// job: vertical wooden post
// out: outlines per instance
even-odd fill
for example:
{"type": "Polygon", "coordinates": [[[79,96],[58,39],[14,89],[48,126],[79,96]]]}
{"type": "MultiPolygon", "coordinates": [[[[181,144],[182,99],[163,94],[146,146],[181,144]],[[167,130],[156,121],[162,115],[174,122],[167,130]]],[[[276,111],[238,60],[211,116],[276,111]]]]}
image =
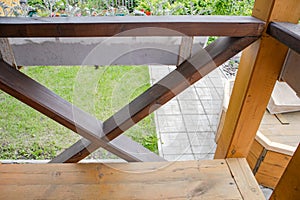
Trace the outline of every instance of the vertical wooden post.
{"type": "Polygon", "coordinates": [[[292,158],[285,171],[276,187],[271,196],[270,200],[282,200],[299,199],[300,195],[300,169],[299,171],[300,165],[300,145],[298,145],[298,147],[292,158]]]}
{"type": "MultiPolygon", "coordinates": [[[[276,81],[279,75],[287,53],[288,48],[264,32],[260,40],[259,40],[246,49],[243,53],[228,109],[225,119],[224,126],[220,137],[215,155],[215,158],[238,157],[246,157],[248,153],[255,136],[269,100],[276,81]]],[[[252,15],[267,22],[274,21],[282,21],[294,23],[298,23],[300,10],[299,0],[256,0],[252,15]]]]}
{"type": "Polygon", "coordinates": [[[10,65],[15,67],[17,66],[15,60],[13,51],[9,42],[8,38],[0,38],[0,59],[5,61],[6,63],[10,64],[10,65]]]}

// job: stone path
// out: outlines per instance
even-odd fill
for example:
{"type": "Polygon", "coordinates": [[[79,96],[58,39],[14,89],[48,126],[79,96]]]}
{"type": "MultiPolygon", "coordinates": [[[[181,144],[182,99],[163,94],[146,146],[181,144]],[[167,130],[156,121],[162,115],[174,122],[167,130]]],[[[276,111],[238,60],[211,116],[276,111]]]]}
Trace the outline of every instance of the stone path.
{"type": "MultiPolygon", "coordinates": [[[[213,159],[216,145],[214,140],[220,114],[224,88],[225,78],[220,70],[216,69],[208,75],[187,89],[155,112],[155,119],[157,132],[159,139],[159,152],[161,156],[168,160],[190,160],[213,159]]],[[[170,72],[176,68],[173,66],[149,66],[151,84],[155,83],[170,72]]]]}

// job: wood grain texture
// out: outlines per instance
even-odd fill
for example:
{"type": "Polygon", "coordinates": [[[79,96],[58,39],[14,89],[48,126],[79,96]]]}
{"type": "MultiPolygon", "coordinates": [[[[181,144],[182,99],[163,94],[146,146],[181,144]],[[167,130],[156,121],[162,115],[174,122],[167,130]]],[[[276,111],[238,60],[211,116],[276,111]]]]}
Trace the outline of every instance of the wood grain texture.
{"type": "Polygon", "coordinates": [[[270,200],[282,200],[299,199],[300,195],[300,178],[299,180],[300,174],[300,169],[299,171],[300,165],[300,149],[298,144],[298,147],[293,157],[292,158],[280,180],[272,194],[270,200]]]}
{"type": "Polygon", "coordinates": [[[20,17],[10,18],[0,18],[0,37],[97,37],[107,37],[120,35],[125,36],[211,36],[231,36],[235,37],[252,36],[260,36],[264,26],[264,22],[252,17],[226,16],[155,16],[141,17],[133,16],[111,17],[105,17],[82,17],[78,18],[72,17],[50,18],[24,18],[20,17]],[[130,32],[126,33],[127,30],[131,30],[130,32]]]}
{"type": "Polygon", "coordinates": [[[252,144],[250,149],[249,154],[248,154],[246,159],[251,169],[254,170],[254,169],[257,164],[258,160],[260,157],[263,150],[263,146],[255,140],[254,140],[253,144],[252,144]]]}
{"type": "MultiPolygon", "coordinates": [[[[0,62],[0,89],[11,95],[40,112],[52,119],[89,140],[104,148],[122,158],[129,161],[160,161],[164,160],[141,145],[124,136],[112,142],[110,142],[113,138],[109,139],[103,132],[103,126],[102,122],[63,99],[48,89],[19,71],[13,68],[2,60],[0,62]]],[[[84,147],[87,143],[82,143],[84,147]]]]}
{"type": "Polygon", "coordinates": [[[190,57],[192,53],[192,49],[193,45],[194,37],[182,37],[181,44],[179,49],[177,65],[178,66],[184,61],[190,58],[190,57]]]}
{"type": "Polygon", "coordinates": [[[256,174],[255,172],[255,177],[259,184],[263,185],[263,186],[271,188],[275,188],[277,184],[285,170],[289,162],[290,162],[291,156],[289,156],[275,152],[269,151],[268,150],[264,158],[258,167],[256,174]]]}
{"type": "Polygon", "coordinates": [[[265,198],[262,192],[258,186],[257,182],[254,177],[253,178],[252,172],[247,163],[246,159],[244,158],[235,159],[229,158],[230,159],[226,159],[226,161],[238,187],[242,196],[244,200],[262,199],[266,199],[265,198]]]}
{"type": "MultiPolygon", "coordinates": [[[[240,191],[248,188],[238,188],[241,186],[238,179],[243,178],[249,180],[254,178],[250,171],[245,171],[237,176],[232,177],[230,170],[243,169],[246,162],[238,162],[237,168],[233,168],[231,163],[229,168],[225,160],[211,160],[209,161],[160,162],[142,163],[119,163],[103,164],[99,163],[79,164],[4,164],[0,165],[0,199],[106,199],[213,199],[245,199],[241,195],[240,191]]],[[[253,190],[259,189],[258,185],[250,185],[253,190]]],[[[235,162],[231,159],[230,163],[235,162]]]]}
{"type": "MultiPolygon", "coordinates": [[[[175,96],[206,75],[211,71],[243,49],[257,39],[256,37],[235,38],[225,37],[226,38],[221,38],[210,45],[179,65],[176,70],[175,70],[162,79],[115,114],[104,122],[103,126],[103,130],[107,138],[114,138],[122,133],[144,118],[170,100],[175,96]]],[[[63,162],[78,161],[87,156],[86,152],[86,148],[91,152],[97,149],[95,145],[91,143],[85,148],[80,148],[76,147],[81,143],[80,141],[69,148],[73,149],[77,149],[77,151],[71,151],[63,152],[59,156],[65,159],[55,159],[55,162],[63,162]],[[67,153],[69,152],[74,152],[71,154],[67,153]]]]}
{"type": "Polygon", "coordinates": [[[268,26],[267,33],[292,49],[298,53],[300,53],[300,24],[296,24],[279,22],[271,22],[268,26]]]}
{"type": "MultiPolygon", "coordinates": [[[[265,33],[263,33],[260,41],[258,41],[252,45],[243,52],[231,98],[225,120],[224,124],[224,128],[221,134],[216,151],[215,158],[238,157],[247,157],[252,143],[253,142],[272,92],[273,88],[282,68],[287,52],[287,47],[265,33]]],[[[260,19],[267,19],[267,22],[277,19],[293,22],[299,19],[297,12],[290,12],[290,7],[299,8],[300,5],[298,0],[292,0],[286,1],[282,0],[273,1],[270,13],[260,13],[260,19]]],[[[255,9],[259,10],[259,4],[262,10],[266,9],[264,0],[257,0],[255,9]]],[[[256,12],[252,12],[255,17],[256,12]]]]}
{"type": "Polygon", "coordinates": [[[14,57],[14,53],[10,44],[8,38],[0,38],[0,59],[1,59],[8,63],[13,67],[16,68],[17,65],[14,57]]]}

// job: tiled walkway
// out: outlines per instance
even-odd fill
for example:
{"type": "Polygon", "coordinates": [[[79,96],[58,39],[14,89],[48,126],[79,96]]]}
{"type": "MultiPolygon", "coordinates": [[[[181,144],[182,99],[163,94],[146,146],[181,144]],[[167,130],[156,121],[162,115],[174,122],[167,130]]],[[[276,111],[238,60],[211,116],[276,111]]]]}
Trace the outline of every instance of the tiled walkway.
{"type": "MultiPolygon", "coordinates": [[[[223,96],[225,78],[220,70],[216,69],[208,75],[187,89],[155,112],[155,117],[157,133],[159,138],[159,154],[170,161],[177,160],[212,159],[215,151],[216,145],[214,140],[219,118],[223,96]]],[[[151,82],[152,84],[156,82],[176,68],[173,66],[149,66],[151,82]]]]}

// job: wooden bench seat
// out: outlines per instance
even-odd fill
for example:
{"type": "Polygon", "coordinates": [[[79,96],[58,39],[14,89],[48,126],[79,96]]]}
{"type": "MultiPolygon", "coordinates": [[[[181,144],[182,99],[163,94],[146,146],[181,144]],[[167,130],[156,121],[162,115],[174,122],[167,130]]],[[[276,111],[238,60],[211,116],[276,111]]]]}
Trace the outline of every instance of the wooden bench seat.
{"type": "Polygon", "coordinates": [[[220,159],[218,160],[195,161],[159,162],[133,163],[95,163],[63,164],[0,164],[0,199],[105,199],[215,199],[265,199],[257,184],[245,159],[220,159]]]}

